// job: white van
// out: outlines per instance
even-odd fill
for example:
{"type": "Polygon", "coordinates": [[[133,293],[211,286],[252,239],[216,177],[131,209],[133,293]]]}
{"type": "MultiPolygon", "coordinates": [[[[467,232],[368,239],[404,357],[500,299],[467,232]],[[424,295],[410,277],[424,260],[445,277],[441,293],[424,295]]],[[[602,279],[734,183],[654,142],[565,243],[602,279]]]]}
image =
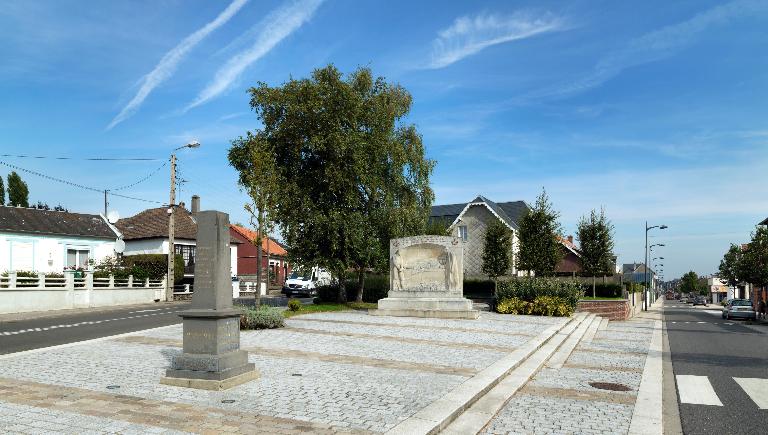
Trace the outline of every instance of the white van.
{"type": "Polygon", "coordinates": [[[331,274],[326,270],[317,266],[310,269],[300,269],[294,270],[288,278],[281,292],[288,297],[297,296],[302,296],[311,297],[316,295],[318,287],[331,284],[331,274]]]}

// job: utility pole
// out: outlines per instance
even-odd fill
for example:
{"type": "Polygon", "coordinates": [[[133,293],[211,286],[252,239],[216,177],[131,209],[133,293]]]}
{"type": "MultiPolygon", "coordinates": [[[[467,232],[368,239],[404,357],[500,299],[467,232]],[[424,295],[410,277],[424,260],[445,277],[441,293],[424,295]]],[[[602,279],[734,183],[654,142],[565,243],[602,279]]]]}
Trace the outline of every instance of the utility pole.
{"type": "Polygon", "coordinates": [[[175,272],[174,269],[175,251],[174,242],[175,220],[175,188],[176,166],[176,155],[171,153],[170,174],[170,192],[169,207],[168,211],[169,215],[168,234],[168,255],[167,278],[166,297],[165,299],[168,303],[173,301],[173,289],[175,272]]]}
{"type": "Polygon", "coordinates": [[[644,273],[644,278],[643,307],[644,311],[648,311],[648,303],[647,299],[648,297],[648,281],[647,283],[648,277],[648,232],[649,230],[647,220],[645,223],[645,250],[644,273]]]}

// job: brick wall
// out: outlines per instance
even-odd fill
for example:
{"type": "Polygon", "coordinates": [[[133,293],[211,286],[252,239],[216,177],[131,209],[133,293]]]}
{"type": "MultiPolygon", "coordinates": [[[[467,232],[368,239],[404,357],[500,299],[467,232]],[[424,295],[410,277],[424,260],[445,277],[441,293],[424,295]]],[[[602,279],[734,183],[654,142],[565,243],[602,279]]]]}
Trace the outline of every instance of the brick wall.
{"type": "Polygon", "coordinates": [[[630,316],[631,308],[628,300],[582,300],[578,302],[577,311],[593,313],[601,317],[611,320],[627,320],[630,316]]]}

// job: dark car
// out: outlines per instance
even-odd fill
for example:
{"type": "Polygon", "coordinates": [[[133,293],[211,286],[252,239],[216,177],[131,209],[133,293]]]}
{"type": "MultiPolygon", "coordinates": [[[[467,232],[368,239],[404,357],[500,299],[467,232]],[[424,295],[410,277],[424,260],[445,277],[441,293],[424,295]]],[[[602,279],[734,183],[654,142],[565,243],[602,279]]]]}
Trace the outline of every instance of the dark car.
{"type": "Polygon", "coordinates": [[[702,296],[698,296],[694,298],[693,303],[694,306],[698,305],[702,305],[707,306],[707,301],[706,297],[702,296]]]}
{"type": "Polygon", "coordinates": [[[750,299],[731,299],[726,304],[722,311],[722,317],[725,319],[738,318],[742,318],[754,320],[756,319],[756,311],[750,299]]]}

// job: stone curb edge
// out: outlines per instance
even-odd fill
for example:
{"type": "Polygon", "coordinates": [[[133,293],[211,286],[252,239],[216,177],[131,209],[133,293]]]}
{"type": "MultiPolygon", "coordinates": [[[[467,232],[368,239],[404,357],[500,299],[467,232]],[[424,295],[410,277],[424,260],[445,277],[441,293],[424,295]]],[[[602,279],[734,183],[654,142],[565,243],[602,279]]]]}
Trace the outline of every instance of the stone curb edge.
{"type": "Polygon", "coordinates": [[[85,344],[91,343],[95,343],[138,334],[143,332],[160,330],[178,326],[181,324],[174,324],[159,327],[133,331],[132,332],[124,333],[91,339],[78,341],[51,346],[33,349],[12,353],[0,355],[0,360],[32,354],[38,353],[85,344]]]}
{"type": "Polygon", "coordinates": [[[654,323],[654,328],[646,360],[638,393],[629,428],[628,434],[633,435],[663,434],[662,394],[663,390],[662,337],[662,320],[656,319],[654,323]]]}
{"type": "Polygon", "coordinates": [[[463,412],[494,387],[511,372],[522,364],[533,354],[564,328],[576,320],[575,316],[558,325],[554,325],[548,328],[541,334],[514,351],[489,366],[464,382],[441,398],[433,402],[386,432],[386,435],[405,434],[435,434],[446,427],[463,412]]]}

